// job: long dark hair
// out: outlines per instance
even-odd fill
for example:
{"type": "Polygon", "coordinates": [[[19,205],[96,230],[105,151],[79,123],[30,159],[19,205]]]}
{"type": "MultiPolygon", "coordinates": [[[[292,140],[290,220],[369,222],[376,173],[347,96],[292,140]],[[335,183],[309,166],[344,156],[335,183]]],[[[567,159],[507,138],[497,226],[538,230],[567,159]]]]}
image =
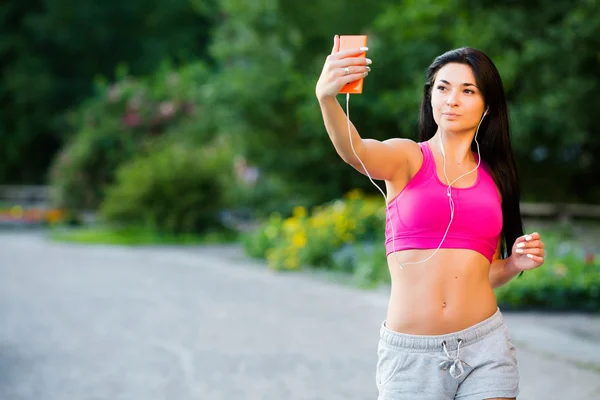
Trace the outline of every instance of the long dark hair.
{"type": "MultiPolygon", "coordinates": [[[[491,170],[493,178],[502,196],[503,227],[502,232],[501,255],[504,259],[509,256],[513,244],[517,238],[523,235],[523,225],[520,210],[520,189],[519,178],[510,138],[508,112],[503,85],[499,72],[490,58],[480,50],[469,47],[465,47],[449,51],[437,57],[427,70],[427,80],[424,86],[423,97],[419,117],[420,141],[427,141],[435,135],[438,127],[434,120],[431,104],[431,91],[436,75],[440,68],[448,63],[461,63],[470,66],[476,79],[476,83],[482,93],[485,103],[489,110],[480,126],[477,138],[480,146],[481,158],[491,170]]],[[[472,150],[477,151],[473,141],[472,150]]]]}

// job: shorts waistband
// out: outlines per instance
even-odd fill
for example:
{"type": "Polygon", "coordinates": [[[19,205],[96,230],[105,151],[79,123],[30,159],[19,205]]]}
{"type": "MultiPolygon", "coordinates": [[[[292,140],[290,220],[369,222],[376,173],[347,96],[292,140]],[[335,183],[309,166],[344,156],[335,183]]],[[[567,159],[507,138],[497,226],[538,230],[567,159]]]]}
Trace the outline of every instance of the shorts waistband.
{"type": "Polygon", "coordinates": [[[445,342],[448,350],[457,349],[459,340],[461,341],[461,347],[480,341],[489,335],[501,330],[504,326],[503,317],[499,309],[490,317],[470,327],[460,331],[442,335],[414,335],[397,332],[390,329],[385,326],[385,321],[381,324],[380,334],[381,340],[387,345],[396,347],[405,351],[419,352],[440,351],[443,342],[445,342]]]}

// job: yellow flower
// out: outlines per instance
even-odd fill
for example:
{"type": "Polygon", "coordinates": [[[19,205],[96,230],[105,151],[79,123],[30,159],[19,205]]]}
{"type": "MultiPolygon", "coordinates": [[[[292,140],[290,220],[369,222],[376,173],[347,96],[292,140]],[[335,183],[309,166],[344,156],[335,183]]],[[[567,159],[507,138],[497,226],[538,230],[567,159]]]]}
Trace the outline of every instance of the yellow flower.
{"type": "Polygon", "coordinates": [[[307,240],[305,233],[301,231],[302,232],[297,232],[293,237],[292,239],[292,243],[294,247],[299,248],[305,247],[307,240]]]}
{"type": "Polygon", "coordinates": [[[293,209],[293,216],[296,218],[302,218],[306,217],[307,213],[307,211],[304,207],[300,206],[298,206],[293,209]]]}
{"type": "Polygon", "coordinates": [[[63,213],[61,210],[55,209],[50,209],[46,214],[46,218],[47,222],[51,224],[55,224],[59,222],[63,217],[63,213]]]}
{"type": "Polygon", "coordinates": [[[298,267],[299,265],[298,259],[294,257],[295,258],[291,258],[291,257],[285,260],[284,267],[287,269],[293,269],[298,267]]]}
{"type": "Polygon", "coordinates": [[[360,199],[363,197],[363,193],[362,190],[358,189],[354,189],[347,193],[345,197],[349,200],[355,200],[360,199]]]}
{"type": "Polygon", "coordinates": [[[335,226],[335,230],[338,235],[338,236],[342,236],[348,229],[349,225],[349,220],[343,217],[345,216],[341,215],[337,218],[336,217],[335,226]]]}
{"type": "Polygon", "coordinates": [[[320,214],[318,215],[316,215],[311,218],[310,223],[312,227],[319,228],[325,226],[326,222],[326,219],[324,215],[320,214]]]}
{"type": "Polygon", "coordinates": [[[20,206],[14,206],[10,208],[9,213],[11,216],[12,217],[16,219],[20,219],[23,217],[24,213],[24,211],[22,207],[20,206]]]}
{"type": "Polygon", "coordinates": [[[298,226],[299,222],[296,218],[289,218],[284,221],[284,228],[289,231],[292,230],[298,226]]]}

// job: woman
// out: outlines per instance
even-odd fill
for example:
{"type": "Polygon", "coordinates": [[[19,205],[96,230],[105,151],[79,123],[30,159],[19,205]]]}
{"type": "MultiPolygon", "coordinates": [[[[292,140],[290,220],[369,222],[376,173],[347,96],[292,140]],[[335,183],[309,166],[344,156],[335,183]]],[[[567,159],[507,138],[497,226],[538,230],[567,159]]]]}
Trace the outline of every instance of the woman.
{"type": "Polygon", "coordinates": [[[544,245],[538,233],[524,235],[519,206],[520,189],[514,158],[510,143],[507,107],[501,78],[492,61],[483,52],[470,48],[452,50],[438,57],[428,69],[420,115],[420,142],[398,138],[381,141],[361,138],[337,101],[336,95],[345,84],[368,75],[371,62],[368,58],[356,58],[364,49],[339,51],[339,39],[336,34],[332,54],[328,57],[316,87],[316,91],[327,131],[337,152],[343,160],[365,175],[385,182],[387,191],[386,250],[391,280],[391,292],[386,319],[381,326],[376,377],[380,400],[394,399],[459,399],[470,400],[493,399],[515,399],[518,394],[519,378],[514,348],[497,304],[493,289],[506,283],[523,271],[539,267],[544,263],[544,245]]]}

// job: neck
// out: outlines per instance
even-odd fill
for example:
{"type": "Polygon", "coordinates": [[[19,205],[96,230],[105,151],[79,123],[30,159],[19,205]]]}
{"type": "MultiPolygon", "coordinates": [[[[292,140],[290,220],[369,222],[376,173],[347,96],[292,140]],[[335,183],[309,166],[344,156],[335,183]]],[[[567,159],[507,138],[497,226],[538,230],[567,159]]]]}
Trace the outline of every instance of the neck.
{"type": "Polygon", "coordinates": [[[473,141],[473,135],[458,134],[438,129],[438,130],[432,139],[440,151],[442,151],[441,147],[443,144],[443,150],[447,160],[451,163],[464,164],[471,160],[475,160],[471,150],[471,145],[473,141]]]}

